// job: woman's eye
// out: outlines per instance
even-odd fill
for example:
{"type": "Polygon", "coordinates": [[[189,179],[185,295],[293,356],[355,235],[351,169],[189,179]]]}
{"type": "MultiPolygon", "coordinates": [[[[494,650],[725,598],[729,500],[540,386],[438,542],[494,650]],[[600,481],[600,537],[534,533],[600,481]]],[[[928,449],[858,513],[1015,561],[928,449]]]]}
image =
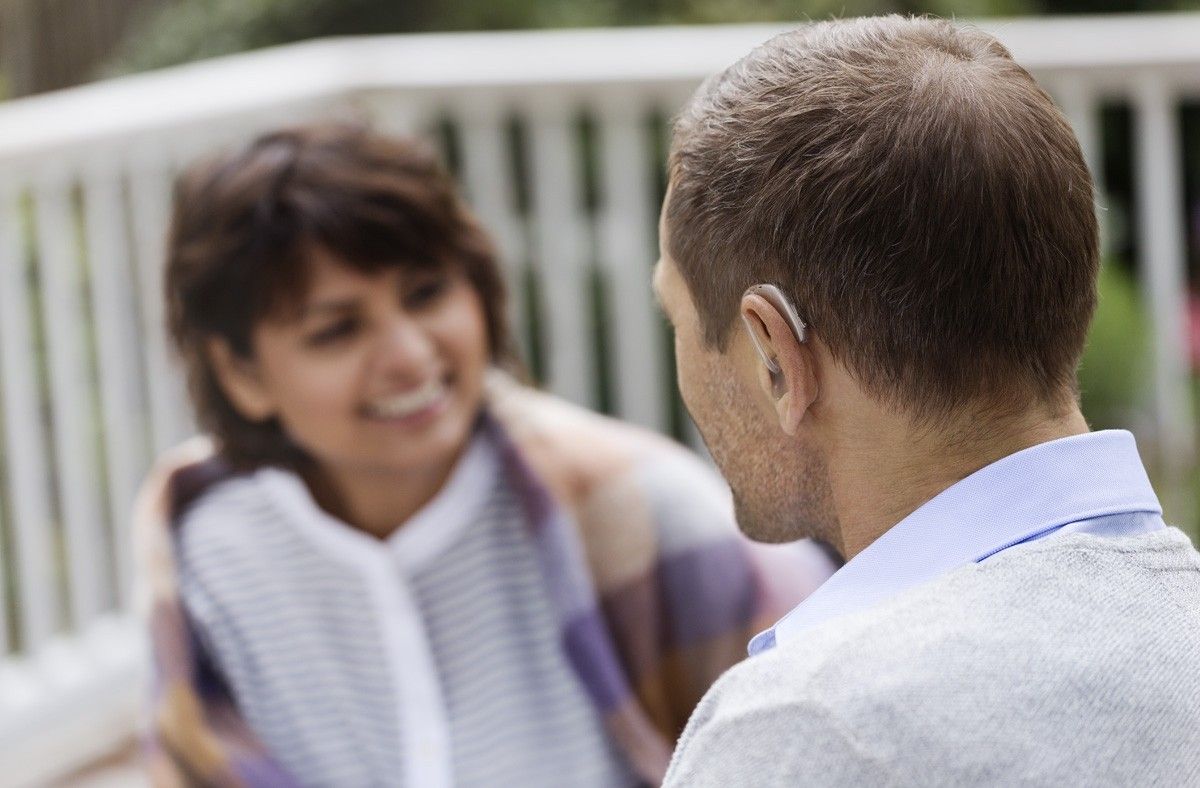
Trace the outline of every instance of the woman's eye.
{"type": "Polygon", "coordinates": [[[307,344],[314,346],[324,346],[348,338],[354,334],[358,327],[357,321],[347,318],[338,321],[309,334],[306,340],[307,344]]]}
{"type": "Polygon", "coordinates": [[[446,287],[445,279],[439,278],[422,282],[411,288],[405,296],[405,307],[412,309],[419,308],[431,304],[443,293],[446,287]]]}

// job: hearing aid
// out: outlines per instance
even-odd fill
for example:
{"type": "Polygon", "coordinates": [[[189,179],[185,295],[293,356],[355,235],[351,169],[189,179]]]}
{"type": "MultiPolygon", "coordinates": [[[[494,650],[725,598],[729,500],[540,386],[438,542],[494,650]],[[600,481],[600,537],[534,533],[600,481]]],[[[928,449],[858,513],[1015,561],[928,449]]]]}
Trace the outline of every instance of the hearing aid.
{"type": "MultiPolygon", "coordinates": [[[[742,297],[753,294],[761,297],[777,309],[784,317],[797,340],[802,343],[806,341],[807,325],[799,316],[793,304],[776,285],[763,283],[749,286],[742,297]]],[[[757,353],[770,374],[773,394],[778,397],[783,394],[785,385],[781,368],[777,360],[767,351],[747,315],[741,314],[744,324],[757,353]]]]}

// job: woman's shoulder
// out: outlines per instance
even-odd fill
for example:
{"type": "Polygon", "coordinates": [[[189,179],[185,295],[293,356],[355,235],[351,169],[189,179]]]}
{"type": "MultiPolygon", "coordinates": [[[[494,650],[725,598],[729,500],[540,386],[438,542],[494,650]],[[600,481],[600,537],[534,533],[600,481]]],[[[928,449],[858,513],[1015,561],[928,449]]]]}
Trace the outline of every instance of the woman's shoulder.
{"type": "Polygon", "coordinates": [[[216,555],[216,561],[229,560],[243,553],[252,554],[257,550],[252,537],[263,529],[247,528],[248,523],[269,520],[272,516],[272,508],[260,477],[266,471],[247,471],[235,469],[218,454],[207,439],[199,438],[187,442],[164,453],[147,476],[139,496],[136,531],[138,540],[168,543],[177,560],[189,564],[193,558],[216,555]]]}
{"type": "Polygon", "coordinates": [[[634,542],[657,545],[656,549],[679,549],[705,541],[732,537],[736,532],[728,488],[712,467],[690,450],[657,433],[585,409],[554,396],[502,380],[500,393],[493,389],[489,403],[492,414],[534,472],[574,510],[590,553],[606,555],[609,543],[624,549],[634,542]]]}
{"type": "Polygon", "coordinates": [[[255,498],[248,483],[249,475],[235,471],[217,455],[210,440],[204,437],[196,437],[163,453],[145,477],[136,499],[133,514],[133,543],[138,579],[137,605],[143,615],[150,616],[164,605],[176,605],[183,575],[192,576],[197,565],[192,556],[203,555],[205,564],[219,565],[241,556],[252,556],[256,548],[246,539],[245,518],[241,512],[255,498]],[[204,540],[224,546],[219,550],[192,550],[188,539],[192,536],[202,536],[204,540]]]}
{"type": "Polygon", "coordinates": [[[206,554],[216,554],[219,560],[227,560],[244,553],[255,554],[260,546],[255,544],[255,537],[266,533],[265,525],[278,518],[261,481],[262,471],[247,473],[232,473],[218,458],[181,470],[176,479],[175,501],[170,526],[180,554],[190,560],[206,554]]]}
{"type": "Polygon", "coordinates": [[[640,463],[635,467],[634,482],[651,509],[665,548],[684,546],[670,544],[674,539],[690,544],[698,540],[731,537],[737,533],[734,516],[732,496],[727,485],[714,468],[692,453],[682,450],[678,455],[666,456],[656,461],[640,463]]]}
{"type": "Polygon", "coordinates": [[[522,385],[503,375],[495,375],[488,380],[488,409],[511,441],[539,474],[550,476],[549,482],[565,485],[573,498],[633,473],[639,468],[653,463],[667,463],[673,466],[702,463],[687,449],[656,432],[594,412],[553,395],[522,385]]]}

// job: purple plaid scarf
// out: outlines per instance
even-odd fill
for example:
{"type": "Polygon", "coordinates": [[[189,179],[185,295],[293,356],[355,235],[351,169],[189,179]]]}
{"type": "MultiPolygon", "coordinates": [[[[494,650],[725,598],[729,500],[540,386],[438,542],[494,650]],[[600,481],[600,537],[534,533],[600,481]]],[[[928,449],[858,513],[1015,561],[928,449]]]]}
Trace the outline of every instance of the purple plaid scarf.
{"type": "MultiPolygon", "coordinates": [[[[678,458],[683,449],[659,437],[582,410],[499,377],[489,383],[487,428],[492,430],[501,449],[504,473],[523,504],[560,624],[564,651],[615,741],[637,774],[650,784],[659,784],[668,764],[672,745],[700,697],[723,671],[744,657],[748,638],[777,619],[826,578],[824,569],[789,559],[783,549],[752,545],[731,529],[727,537],[687,543],[674,536],[670,555],[661,552],[653,510],[630,470],[639,465],[678,458]],[[620,562],[610,559],[612,544],[622,545],[620,562]]],[[[187,507],[230,473],[206,441],[198,438],[169,454],[147,480],[135,513],[143,609],[152,635],[153,671],[146,745],[150,775],[156,785],[287,786],[299,784],[274,761],[240,714],[231,693],[191,627],[177,591],[173,533],[187,507]]]]}

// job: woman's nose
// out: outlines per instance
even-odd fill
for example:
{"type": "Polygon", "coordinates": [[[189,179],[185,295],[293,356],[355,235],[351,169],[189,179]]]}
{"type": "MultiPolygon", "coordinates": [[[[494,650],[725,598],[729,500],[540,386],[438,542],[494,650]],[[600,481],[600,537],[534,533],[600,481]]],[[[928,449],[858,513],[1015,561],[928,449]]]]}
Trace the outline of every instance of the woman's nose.
{"type": "Polygon", "coordinates": [[[435,346],[429,334],[418,321],[406,315],[398,315],[388,321],[383,330],[376,356],[376,365],[381,372],[402,377],[419,377],[425,373],[433,366],[436,359],[435,346]]]}

